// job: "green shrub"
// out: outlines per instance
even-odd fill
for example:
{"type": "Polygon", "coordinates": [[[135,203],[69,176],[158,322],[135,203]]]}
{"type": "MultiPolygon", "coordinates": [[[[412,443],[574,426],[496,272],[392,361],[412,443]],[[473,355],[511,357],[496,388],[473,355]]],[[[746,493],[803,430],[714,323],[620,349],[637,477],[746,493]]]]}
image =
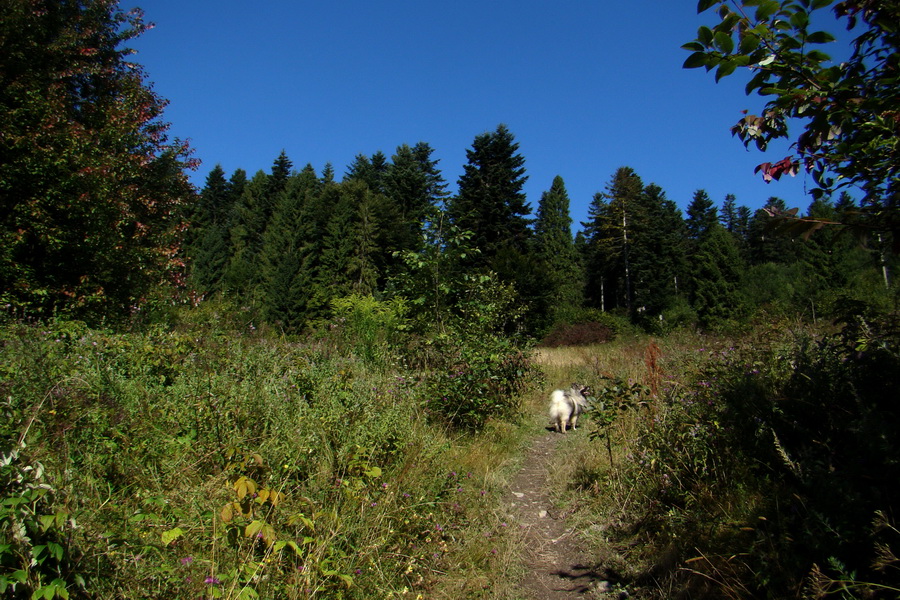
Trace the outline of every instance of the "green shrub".
{"type": "Polygon", "coordinates": [[[524,350],[503,337],[478,339],[443,336],[436,339],[437,352],[442,358],[441,363],[433,365],[426,379],[428,401],[427,406],[432,415],[455,427],[480,429],[491,419],[515,419],[519,416],[521,396],[537,381],[538,375],[524,350]]]}
{"type": "Polygon", "coordinates": [[[695,558],[682,578],[693,572],[718,581],[739,597],[784,597],[800,595],[811,585],[836,591],[840,580],[862,594],[900,588],[895,555],[900,543],[890,516],[900,510],[894,488],[900,477],[900,416],[892,391],[900,388],[900,331],[895,317],[867,317],[859,312],[847,315],[840,336],[786,335],[773,331],[732,347],[702,349],[695,373],[684,385],[671,388],[653,418],[643,422],[640,442],[623,475],[648,499],[641,510],[643,525],[662,529],[661,544],[677,548],[682,559],[695,558]]]}

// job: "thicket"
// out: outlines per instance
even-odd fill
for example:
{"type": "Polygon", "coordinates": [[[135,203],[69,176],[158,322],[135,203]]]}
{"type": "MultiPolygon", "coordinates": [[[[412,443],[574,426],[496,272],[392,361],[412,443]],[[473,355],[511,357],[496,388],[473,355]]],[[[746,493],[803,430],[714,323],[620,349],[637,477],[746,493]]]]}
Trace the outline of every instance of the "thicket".
{"type": "Polygon", "coordinates": [[[130,333],[91,329],[77,321],[25,324],[8,321],[0,330],[0,495],[0,593],[9,598],[258,598],[362,598],[427,594],[442,572],[494,569],[507,534],[489,510],[499,491],[486,474],[494,459],[468,462],[462,449],[482,438],[501,442],[498,417],[516,420],[518,395],[535,381],[521,351],[504,341],[440,348],[427,370],[419,370],[419,347],[397,333],[402,323],[402,307],[353,297],[335,303],[336,318],[311,338],[287,339],[264,327],[222,325],[212,304],[188,312],[188,318],[130,333]],[[462,420],[454,402],[475,397],[462,420]],[[457,438],[460,425],[472,429],[464,443],[457,438]]]}
{"type": "Polygon", "coordinates": [[[900,590],[900,531],[897,527],[900,427],[895,391],[900,383],[900,324],[896,312],[882,312],[863,302],[844,301],[834,326],[817,327],[780,319],[737,339],[712,338],[689,354],[664,340],[662,350],[652,344],[645,356],[647,371],[638,381],[611,380],[597,384],[599,408],[594,414],[594,436],[608,448],[608,465],[585,465],[580,484],[608,496],[601,499],[612,537],[629,550],[634,584],[652,587],[656,596],[672,598],[895,598],[900,590]]]}

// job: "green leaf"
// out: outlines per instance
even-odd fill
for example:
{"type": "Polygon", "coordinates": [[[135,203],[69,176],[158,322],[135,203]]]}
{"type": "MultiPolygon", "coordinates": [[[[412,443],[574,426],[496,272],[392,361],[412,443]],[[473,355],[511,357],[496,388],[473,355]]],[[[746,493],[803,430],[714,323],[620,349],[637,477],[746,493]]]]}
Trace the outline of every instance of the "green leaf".
{"type": "Polygon", "coordinates": [[[706,26],[702,26],[698,28],[698,34],[697,39],[703,44],[708,48],[712,43],[714,35],[712,30],[706,26]]]}
{"type": "Polygon", "coordinates": [[[813,0],[811,6],[812,10],[816,10],[827,7],[832,4],[834,0],[813,0]]]}
{"type": "Polygon", "coordinates": [[[717,0],[699,0],[697,8],[697,14],[704,12],[717,3],[717,0]]]}
{"type": "Polygon", "coordinates": [[[238,600],[254,600],[258,598],[259,594],[252,588],[248,586],[243,587],[238,595],[238,600]]]}
{"type": "Polygon", "coordinates": [[[767,20],[780,9],[780,3],[774,0],[771,0],[760,5],[755,14],[756,21],[765,21],[767,20]]]}
{"type": "Polygon", "coordinates": [[[161,539],[164,545],[168,545],[172,542],[184,535],[185,531],[178,527],[176,527],[167,531],[166,531],[161,534],[161,539]]]}
{"type": "Polygon", "coordinates": [[[734,42],[732,38],[728,33],[719,31],[714,35],[714,43],[717,49],[718,49],[725,54],[730,54],[734,48],[734,42]]]}
{"type": "Polygon", "coordinates": [[[796,28],[802,30],[809,26],[809,16],[807,12],[802,10],[798,10],[791,16],[790,20],[791,24],[796,28]]]}
{"type": "Polygon", "coordinates": [[[704,51],[705,47],[701,43],[697,41],[693,41],[685,44],[681,46],[682,49],[692,51],[704,51]]]}
{"type": "Polygon", "coordinates": [[[833,35],[827,32],[823,31],[817,31],[810,34],[805,38],[808,43],[822,44],[827,43],[833,42],[837,39],[833,35]]]}
{"type": "Polygon", "coordinates": [[[757,49],[761,42],[759,37],[753,34],[746,33],[740,41],[739,50],[742,54],[747,54],[751,53],[757,49]]]}
{"type": "Polygon", "coordinates": [[[720,81],[723,78],[733,73],[738,65],[735,61],[727,61],[720,64],[716,72],[715,77],[716,82],[720,81]]]}
{"type": "Polygon", "coordinates": [[[702,67],[707,65],[707,54],[704,52],[695,52],[686,59],[684,63],[682,68],[689,69],[702,67]]]}
{"type": "Polygon", "coordinates": [[[264,526],[264,523],[258,520],[255,520],[246,526],[244,533],[245,537],[249,538],[254,536],[260,532],[264,526]]]}

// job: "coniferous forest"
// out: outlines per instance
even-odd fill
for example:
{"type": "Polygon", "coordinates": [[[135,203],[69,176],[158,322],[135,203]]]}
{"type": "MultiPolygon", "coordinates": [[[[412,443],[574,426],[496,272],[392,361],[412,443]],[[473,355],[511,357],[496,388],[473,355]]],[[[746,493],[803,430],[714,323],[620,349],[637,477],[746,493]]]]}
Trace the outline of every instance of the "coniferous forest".
{"type": "Polygon", "coordinates": [[[170,138],[164,99],[154,92],[127,45],[148,29],[139,10],[125,12],[116,0],[5,0],[0,8],[0,595],[10,598],[520,598],[526,541],[500,509],[517,458],[536,436],[550,435],[545,418],[548,393],[577,381],[591,387],[592,408],[558,446],[553,500],[591,554],[592,598],[896,598],[900,593],[900,410],[900,325],[897,288],[900,175],[897,4],[879,0],[700,0],[697,10],[711,22],[684,44],[685,68],[704,68],[718,79],[748,74],[747,92],[765,99],[761,116],[746,114],[731,130],[739,142],[762,149],[779,137],[792,140],[792,156],[756,168],[767,181],[805,170],[815,183],[803,208],[773,196],[755,212],[733,195],[711,199],[701,181],[683,212],[664,189],[625,164],[598,183],[585,222],[573,222],[564,172],[547,183],[539,199],[524,196],[528,161],[507,125],[475,133],[460,178],[448,182],[428,141],[401,140],[390,155],[375,147],[346,165],[312,168],[321,157],[275,156],[268,171],[209,169],[199,190],[188,179],[199,162],[185,142],[170,138]],[[809,25],[818,10],[854,34],[847,62],[834,64],[825,52],[837,37],[809,25]]]}

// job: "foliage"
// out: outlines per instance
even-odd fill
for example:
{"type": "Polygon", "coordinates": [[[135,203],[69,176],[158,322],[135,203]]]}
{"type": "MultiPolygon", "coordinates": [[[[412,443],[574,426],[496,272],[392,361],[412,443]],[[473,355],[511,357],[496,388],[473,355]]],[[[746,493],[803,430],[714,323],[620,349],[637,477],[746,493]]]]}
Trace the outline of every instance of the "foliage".
{"type": "Polygon", "coordinates": [[[571,233],[571,218],[569,214],[569,199],[563,179],[557,175],[553,181],[550,190],[543,193],[539,205],[535,222],[535,254],[538,259],[547,265],[546,280],[542,283],[546,290],[545,297],[549,305],[542,310],[551,324],[560,314],[580,307],[583,301],[583,273],[571,233]]]}
{"type": "Polygon", "coordinates": [[[425,378],[428,391],[428,408],[435,417],[455,427],[481,430],[491,419],[516,419],[519,415],[520,397],[536,383],[537,373],[533,368],[522,345],[502,333],[514,325],[521,312],[513,289],[490,274],[467,278],[459,309],[460,313],[449,333],[436,336],[431,343],[434,359],[425,378]]]}
{"type": "Polygon", "coordinates": [[[386,367],[390,365],[391,351],[399,345],[401,332],[406,328],[405,321],[406,305],[401,296],[389,302],[380,302],[371,297],[354,295],[342,298],[332,299],[332,319],[333,327],[342,347],[352,354],[361,358],[368,365],[386,367]]]}
{"type": "Polygon", "coordinates": [[[559,313],[554,327],[542,339],[539,345],[547,347],[589,345],[610,342],[625,333],[630,332],[632,328],[629,322],[621,317],[609,312],[586,308],[559,313]]]}
{"type": "MultiPolygon", "coordinates": [[[[897,231],[898,164],[898,81],[897,58],[900,45],[896,24],[900,19],[897,3],[872,0],[845,0],[833,6],[833,17],[857,35],[847,47],[838,47],[836,58],[819,49],[839,40],[820,25],[822,11],[833,4],[833,0],[701,0],[697,6],[700,13],[716,6],[719,22],[712,27],[700,26],[696,39],[682,46],[692,52],[684,67],[714,69],[717,81],[743,67],[752,73],[745,91],[768,98],[760,115],[747,114],[731,130],[747,146],[754,144],[763,151],[772,140],[790,137],[789,125],[802,128],[793,145],[798,155],[757,166],[767,182],[803,168],[811,173],[818,187],[811,192],[818,197],[840,187],[853,186],[864,191],[865,226],[882,231],[897,231]]],[[[821,228],[821,222],[808,221],[812,228],[821,228]]]]}
{"type": "Polygon", "coordinates": [[[816,337],[778,333],[779,325],[740,344],[701,348],[676,368],[683,371],[676,386],[669,385],[663,402],[640,421],[639,442],[617,477],[628,480],[641,501],[633,506],[635,520],[647,528],[662,530],[654,543],[660,553],[677,552],[677,562],[686,567],[674,576],[676,586],[694,597],[784,597],[808,594],[854,593],[876,597],[898,587],[895,555],[899,540],[889,516],[897,510],[893,484],[898,475],[897,447],[897,411],[884,391],[894,389],[900,361],[896,316],[874,315],[859,303],[846,306],[840,335],[816,337]]]}
{"type": "Polygon", "coordinates": [[[113,0],[69,2],[11,0],[0,7],[0,71],[5,79],[0,96],[0,216],[0,301],[26,315],[43,317],[62,312],[96,320],[126,316],[159,281],[180,279],[179,238],[183,206],[194,196],[184,170],[196,166],[185,143],[166,139],[167,124],[160,120],[165,102],[146,85],[141,67],[129,61],[131,51],[121,46],[149,29],[138,10],[124,14],[113,0]]]}
{"type": "MultiPolygon", "coordinates": [[[[63,321],[42,325],[8,325],[0,329],[0,387],[3,417],[0,421],[0,529],[0,575],[5,597],[234,598],[363,598],[422,594],[431,597],[442,573],[461,567],[489,572],[497,566],[496,548],[508,542],[491,509],[499,491],[487,476],[502,454],[468,458],[465,451],[476,438],[451,440],[424,420],[422,406],[436,389],[382,361],[384,336],[397,324],[400,307],[357,296],[335,303],[347,320],[342,327],[303,344],[272,338],[236,319],[240,329],[227,329],[215,314],[193,310],[174,328],[158,327],[140,334],[91,330],[82,323],[63,321]],[[364,351],[367,344],[379,361],[370,370],[364,351]],[[344,352],[347,346],[364,348],[355,355],[344,352]],[[481,540],[462,548],[462,538],[481,540]]],[[[497,365],[497,382],[509,391],[518,380],[497,365]]],[[[495,442],[505,435],[495,426],[489,435],[495,442]]]]}
{"type": "Polygon", "coordinates": [[[501,124],[492,132],[487,132],[476,136],[471,148],[465,152],[468,161],[458,182],[459,190],[458,195],[448,201],[447,211],[453,224],[474,234],[473,243],[481,252],[478,256],[470,256],[478,266],[490,266],[490,260],[504,247],[522,248],[529,236],[527,216],[530,210],[522,189],[527,179],[524,167],[525,160],[518,152],[518,144],[507,127],[501,124]]]}
{"type": "Polygon", "coordinates": [[[594,427],[590,434],[591,441],[604,440],[607,449],[610,465],[614,462],[612,449],[613,439],[611,428],[621,413],[647,406],[646,399],[650,393],[651,389],[637,382],[629,382],[622,379],[603,376],[603,384],[596,384],[596,390],[591,398],[591,407],[590,416],[594,427]]]}

